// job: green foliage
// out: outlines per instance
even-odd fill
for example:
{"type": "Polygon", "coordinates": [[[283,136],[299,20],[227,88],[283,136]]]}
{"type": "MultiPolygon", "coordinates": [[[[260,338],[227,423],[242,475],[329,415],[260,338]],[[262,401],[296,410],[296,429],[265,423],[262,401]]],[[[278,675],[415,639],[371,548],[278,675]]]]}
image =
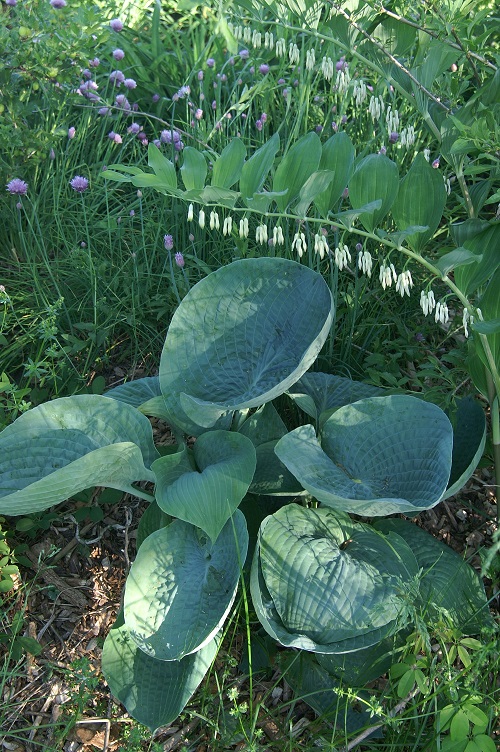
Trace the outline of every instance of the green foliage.
{"type": "Polygon", "coordinates": [[[102,395],[61,398],[29,411],[1,433],[6,464],[1,477],[0,509],[21,515],[70,496],[70,490],[96,484],[125,489],[156,502],[138,535],[140,546],[125,586],[123,612],[105,642],[102,667],[112,691],[138,720],[153,729],[175,720],[210,666],[216,652],[218,636],[231,609],[245,562],[249,538],[246,515],[250,524],[258,509],[249,492],[254,476],[261,479],[260,493],[283,494],[283,460],[299,482],[299,495],[262,520],[253,554],[251,592],[256,613],[265,630],[283,645],[324,654],[363,651],[376,645],[387,652],[387,641],[421,619],[445,615],[456,630],[477,634],[488,622],[484,589],[472,569],[428,534],[398,520],[374,526],[349,519],[348,510],[367,515],[392,513],[407,498],[412,512],[435,505],[444,494],[450,476],[467,478],[477,457],[476,449],[456,453],[461,469],[452,470],[452,442],[481,442],[483,435],[454,434],[450,421],[438,407],[405,395],[360,397],[367,387],[304,373],[315,361],[332,320],[332,298],[320,275],[284,258],[239,260],[203,279],[181,302],[167,334],[158,379],[141,380],[102,395]],[[302,378],[294,397],[318,416],[318,439],[312,424],[289,432],[271,400],[283,394],[302,378]],[[150,424],[141,412],[170,415],[181,446],[159,458],[152,443],[150,424]],[[304,429],[319,448],[320,441],[331,462],[350,481],[340,482],[292,441],[304,429]],[[336,501],[330,510],[330,496],[317,491],[327,475],[336,501]],[[144,480],[156,483],[155,497],[131,484],[144,480]],[[316,313],[308,318],[301,314],[304,298],[316,313]],[[187,433],[198,435],[193,450],[187,446],[187,433]],[[473,457],[464,473],[462,456],[473,457]],[[357,480],[356,462],[366,479],[357,480]],[[246,497],[245,514],[236,507],[246,497]],[[376,458],[366,464],[372,446],[376,458]],[[14,461],[22,472],[11,472],[14,461]],[[317,477],[314,487],[306,478],[317,477]]]}

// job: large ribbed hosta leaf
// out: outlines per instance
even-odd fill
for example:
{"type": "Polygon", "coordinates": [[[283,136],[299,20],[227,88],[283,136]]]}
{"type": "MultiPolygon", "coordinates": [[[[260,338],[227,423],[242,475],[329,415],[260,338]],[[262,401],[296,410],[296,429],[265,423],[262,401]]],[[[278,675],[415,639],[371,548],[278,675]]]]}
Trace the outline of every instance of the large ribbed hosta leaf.
{"type": "Polygon", "coordinates": [[[147,418],[130,405],[99,395],[80,395],[50,401],[23,414],[0,434],[0,511],[9,515],[29,514],[46,509],[87,488],[98,485],[129,491],[134,481],[155,480],[150,465],[158,455],[153,443],[151,426],[147,418]]]}
{"type": "Polygon", "coordinates": [[[214,545],[202,531],[179,519],[153,533],[143,541],[132,567],[125,587],[124,602],[125,622],[133,639],[142,650],[155,658],[168,661],[180,659],[206,645],[218,632],[228,613],[235,597],[241,570],[247,553],[248,535],[243,514],[237,510],[232,518],[228,520],[214,545]]]}
{"type": "Polygon", "coordinates": [[[469,396],[458,401],[456,411],[451,417],[453,424],[453,448],[451,473],[447,490],[443,498],[447,498],[457,493],[465,484],[476,468],[482,456],[486,441],[486,420],[484,411],[479,403],[469,396]]]}
{"type": "Polygon", "coordinates": [[[450,476],[453,434],[451,425],[443,410],[432,404],[404,394],[364,399],[340,408],[324,423],[320,445],[312,425],[299,427],[282,438],[277,444],[275,450],[279,458],[297,478],[305,489],[325,505],[352,513],[368,516],[379,516],[397,513],[413,513],[435,506],[443,496],[450,476]]]}
{"type": "Polygon", "coordinates": [[[178,661],[160,661],[144,653],[132,639],[121,612],[105,640],[102,656],[102,670],[112,693],[126,708],[132,717],[149,728],[153,732],[161,726],[172,723],[182,711],[207,672],[218,650],[216,637],[199,651],[178,661]]]}
{"type": "Polygon", "coordinates": [[[157,478],[156,496],[159,506],[166,512],[204,530],[214,542],[227,521],[236,509],[248,490],[256,469],[256,451],[250,439],[236,432],[221,431],[203,433],[194,444],[192,455],[196,468],[191,467],[190,454],[191,450],[185,448],[180,452],[162,457],[154,462],[152,468],[157,478]]]}
{"type": "Polygon", "coordinates": [[[345,515],[326,509],[306,509],[297,505],[288,505],[266,519],[262,523],[252,569],[251,587],[253,600],[259,619],[269,633],[285,645],[323,653],[349,652],[373,645],[398,630],[406,618],[405,599],[414,587],[418,569],[415,558],[407,544],[398,536],[380,536],[370,527],[361,523],[354,523],[345,515]]]}
{"type": "Polygon", "coordinates": [[[144,403],[151,399],[161,395],[159,379],[156,375],[152,377],[146,377],[126,382],[107,391],[105,396],[131,405],[138,408],[144,403]]]}
{"type": "Polygon", "coordinates": [[[316,420],[324,411],[343,406],[364,398],[379,395],[383,395],[385,390],[375,386],[336,375],[320,372],[308,372],[288,390],[288,394],[304,412],[316,420]]]}
{"type": "Polygon", "coordinates": [[[258,406],[284,393],[313,363],[326,339],[332,321],[333,301],[327,285],[320,275],[306,267],[290,260],[278,258],[241,259],[210,274],[191,289],[174,314],[163,349],[160,366],[160,385],[175,424],[196,435],[200,433],[200,426],[210,427],[226,412],[258,406]]]}
{"type": "Polygon", "coordinates": [[[422,571],[420,582],[420,596],[417,602],[429,623],[434,623],[444,617],[465,634],[477,634],[484,628],[493,626],[493,621],[489,612],[487,599],[482,580],[468,563],[449,547],[416,525],[401,519],[389,519],[376,521],[376,528],[384,533],[393,532],[405,539],[412,550],[422,571]]]}

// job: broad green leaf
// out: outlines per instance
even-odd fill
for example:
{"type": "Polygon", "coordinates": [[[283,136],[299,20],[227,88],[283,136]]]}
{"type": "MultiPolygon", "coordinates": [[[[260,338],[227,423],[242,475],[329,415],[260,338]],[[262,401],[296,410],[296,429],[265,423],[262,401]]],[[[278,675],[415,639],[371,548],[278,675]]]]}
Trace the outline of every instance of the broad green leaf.
{"type": "Polygon", "coordinates": [[[311,425],[301,426],[280,439],[275,448],[277,455],[310,494],[327,506],[360,515],[377,516],[399,513],[413,513],[435,506],[443,496],[450,476],[453,436],[451,424],[443,411],[433,404],[405,395],[366,398],[340,408],[323,424],[321,445],[311,425]]]}
{"type": "Polygon", "coordinates": [[[500,333],[500,319],[497,318],[493,320],[487,321],[477,321],[472,324],[472,329],[477,332],[483,334],[487,335],[500,333]]]}
{"type": "Polygon", "coordinates": [[[209,275],[191,289],[175,312],[168,331],[160,362],[160,385],[175,424],[196,435],[200,432],[200,424],[209,427],[225,413],[261,405],[284,393],[313,363],[326,339],[333,317],[333,301],[328,287],[320,275],[295,262],[279,258],[257,258],[237,261],[209,275]]]}
{"type": "Polygon", "coordinates": [[[299,200],[294,209],[295,214],[301,217],[305,217],[309,207],[317,195],[323,192],[332,181],[334,174],[332,170],[320,170],[313,173],[306,181],[300,190],[299,195],[299,200]]]}
{"type": "Polygon", "coordinates": [[[488,603],[482,581],[471,566],[464,561],[456,552],[418,526],[402,519],[377,520],[374,527],[384,533],[393,532],[404,538],[412,550],[422,571],[418,604],[424,613],[429,624],[441,620],[443,614],[453,625],[467,635],[480,633],[483,628],[494,626],[488,608],[488,603]]]}
{"type": "Polygon", "coordinates": [[[258,445],[256,449],[257,466],[249,490],[253,494],[261,495],[284,496],[293,496],[302,495],[305,493],[297,479],[291,474],[285,466],[278,458],[274,451],[277,440],[272,440],[258,445]]]}
{"type": "Polygon", "coordinates": [[[356,209],[376,200],[382,200],[380,208],[370,213],[364,213],[360,215],[360,220],[367,231],[372,232],[391,209],[398,192],[399,183],[397,165],[383,154],[371,154],[361,160],[357,166],[349,182],[349,197],[352,207],[356,209]]]}
{"type": "Polygon", "coordinates": [[[259,194],[270,171],[280,144],[279,134],[275,133],[272,137],[249,158],[242,166],[239,187],[243,198],[246,204],[250,199],[255,199],[255,194],[259,194]]]}
{"type": "Polygon", "coordinates": [[[415,40],[416,31],[414,27],[391,17],[384,17],[380,24],[376,28],[373,33],[373,37],[388,51],[392,54],[398,56],[405,55],[413,45],[415,40]]]}
{"type": "Polygon", "coordinates": [[[279,210],[284,211],[299,195],[300,191],[310,176],[317,170],[321,156],[321,142],[316,132],[310,132],[298,140],[289,150],[276,169],[273,182],[273,191],[279,191],[287,190],[286,195],[278,197],[276,201],[279,210]]]}
{"type": "Polygon", "coordinates": [[[318,663],[329,673],[341,679],[351,687],[361,687],[374,680],[386,673],[394,662],[397,649],[403,646],[410,628],[402,630],[391,637],[387,638],[372,646],[358,651],[345,654],[317,654],[318,663]]]}
{"type": "Polygon", "coordinates": [[[114,170],[108,168],[108,169],[100,173],[100,177],[118,182],[132,182],[132,177],[130,176],[124,175],[114,170]]]}
{"type": "Polygon", "coordinates": [[[232,209],[239,196],[239,193],[231,190],[213,185],[209,186],[205,186],[201,192],[199,199],[202,204],[218,204],[232,209]]]}
{"type": "Polygon", "coordinates": [[[306,509],[297,505],[288,505],[269,517],[262,523],[254,561],[251,585],[253,601],[262,625],[283,644],[322,653],[347,652],[373,645],[398,630],[407,618],[403,593],[419,570],[414,556],[399,536],[388,537],[380,536],[370,527],[361,523],[354,523],[345,515],[326,509],[306,509]]]}
{"type": "Polygon", "coordinates": [[[419,153],[414,160],[407,174],[400,182],[398,194],[392,206],[392,215],[399,230],[403,231],[410,226],[429,226],[426,231],[413,234],[406,238],[409,245],[416,253],[420,253],[427,242],[434,234],[441,220],[446,201],[446,191],[440,171],[433,169],[422,153],[419,153]]]}
{"type": "Polygon", "coordinates": [[[164,156],[156,145],[152,143],[149,143],[148,148],[148,164],[154,171],[156,175],[164,184],[170,188],[177,189],[177,180],[176,171],[173,163],[164,156]]]}
{"type": "MultiPolygon", "coordinates": [[[[499,293],[500,285],[500,268],[497,268],[491,277],[483,294],[478,303],[478,306],[482,312],[483,320],[480,324],[480,328],[483,327],[488,331],[484,332],[478,332],[473,339],[473,346],[478,356],[489,372],[491,368],[482,341],[482,337],[486,337],[487,341],[492,357],[497,369],[500,362],[500,332],[497,331],[496,322],[500,315],[500,297],[499,293]]],[[[482,393],[488,394],[487,389],[482,393]]],[[[475,322],[472,328],[475,329],[475,322]]]]}
{"type": "Polygon", "coordinates": [[[105,486],[129,492],[132,482],[143,480],[153,481],[154,476],[149,468],[158,455],[153,443],[151,426],[147,418],[130,405],[100,395],[81,395],[57,399],[39,406],[25,413],[0,433],[0,509],[2,513],[12,515],[29,514],[46,509],[87,488],[94,486],[105,486]]]}
{"type": "Polygon", "coordinates": [[[232,518],[227,522],[216,543],[212,544],[204,533],[190,524],[177,520],[153,533],[142,542],[126,582],[124,597],[124,612],[125,622],[132,638],[139,648],[152,657],[165,661],[179,660],[191,653],[198,651],[213,639],[220,629],[229,612],[236,594],[241,570],[247,553],[248,535],[243,514],[237,510],[232,518]]]}
{"type": "Polygon", "coordinates": [[[244,202],[249,209],[254,212],[264,213],[264,214],[268,212],[271,202],[280,196],[286,195],[287,191],[277,192],[268,191],[270,192],[266,192],[254,193],[251,198],[245,198],[244,202]]]}
{"type": "Polygon", "coordinates": [[[105,396],[128,404],[138,408],[144,403],[153,398],[161,395],[159,380],[158,376],[146,377],[124,383],[105,392],[105,396]]]}
{"type": "Polygon", "coordinates": [[[323,146],[319,166],[319,170],[331,170],[335,174],[327,189],[315,197],[314,202],[323,217],[327,217],[329,212],[333,210],[341,197],[348,183],[351,174],[355,153],[354,147],[350,138],[345,132],[338,132],[328,139],[323,146]]]}
{"type": "Polygon", "coordinates": [[[160,529],[167,526],[173,519],[161,509],[156,502],[151,502],[142,515],[137,529],[136,544],[137,549],[141,546],[142,542],[150,535],[160,529]]]}
{"type": "Polygon", "coordinates": [[[277,411],[272,402],[267,402],[249,416],[238,429],[239,432],[251,440],[255,447],[272,440],[277,440],[287,433],[287,428],[277,411]]]}
{"type": "Polygon", "coordinates": [[[435,264],[441,273],[443,277],[453,270],[457,267],[464,266],[481,261],[482,256],[474,253],[463,247],[461,247],[443,255],[435,264]]]}
{"type": "Polygon", "coordinates": [[[455,272],[455,280],[459,289],[468,296],[489,281],[500,265],[500,254],[498,250],[500,246],[500,223],[495,223],[490,225],[480,233],[469,239],[464,241],[464,247],[477,256],[478,261],[476,265],[471,264],[466,267],[458,267],[455,272]]]}
{"type": "Polygon", "coordinates": [[[219,157],[214,163],[211,183],[212,186],[229,189],[239,180],[246,155],[246,148],[242,140],[238,138],[233,138],[226,146],[219,157]]]}
{"type": "Polygon", "coordinates": [[[315,420],[319,418],[320,414],[333,408],[337,408],[367,397],[382,395],[386,392],[380,388],[344,377],[320,372],[308,372],[289,389],[287,393],[305,413],[315,420]]]}
{"type": "Polygon", "coordinates": [[[184,185],[187,191],[194,190],[202,190],[204,186],[207,172],[207,163],[204,155],[196,149],[188,146],[183,149],[183,163],[180,169],[184,185]]]}
{"type": "Polygon", "coordinates": [[[149,728],[153,734],[159,727],[172,723],[180,714],[202,680],[216,656],[218,645],[215,638],[199,651],[178,661],[162,661],[151,657],[141,650],[133,640],[120,612],[114,625],[105,640],[102,655],[102,670],[111,692],[125,707],[132,717],[149,728]]]}
{"type": "Polygon", "coordinates": [[[482,457],[486,440],[486,419],[484,411],[480,404],[471,397],[467,397],[458,401],[456,413],[451,416],[453,428],[453,441],[452,464],[450,477],[447,490],[443,498],[447,498],[457,493],[472,475],[482,457]]]}
{"type": "Polygon", "coordinates": [[[225,431],[214,431],[202,434],[194,444],[193,455],[198,470],[192,469],[186,457],[186,449],[179,453],[162,457],[153,463],[152,469],[157,478],[156,498],[159,505],[163,511],[200,528],[215,542],[220,532],[247,492],[256,469],[256,456],[255,449],[251,441],[240,433],[225,431]]]}

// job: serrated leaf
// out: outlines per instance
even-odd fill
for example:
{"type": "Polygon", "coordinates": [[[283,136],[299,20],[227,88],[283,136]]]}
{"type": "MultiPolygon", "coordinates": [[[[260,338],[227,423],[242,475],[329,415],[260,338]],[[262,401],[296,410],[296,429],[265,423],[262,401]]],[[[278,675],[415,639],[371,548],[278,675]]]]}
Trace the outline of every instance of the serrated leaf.
{"type": "Polygon", "coordinates": [[[112,693],[126,708],[132,717],[149,728],[153,734],[160,726],[172,723],[180,714],[207,672],[216,655],[218,646],[215,638],[199,651],[186,657],[180,661],[161,661],[151,657],[142,651],[131,638],[121,612],[105,641],[102,656],[102,670],[112,693]]]}
{"type": "Polygon", "coordinates": [[[165,661],[179,660],[207,645],[219,631],[229,612],[236,594],[241,570],[247,553],[248,537],[244,516],[238,510],[226,524],[214,545],[206,535],[190,524],[177,520],[153,533],[143,541],[126,582],[124,597],[124,618],[131,637],[140,649],[152,657],[165,661]]]}
{"type": "Polygon", "coordinates": [[[320,275],[298,263],[278,258],[260,258],[236,261],[209,275],[191,289],[175,312],[168,331],[160,362],[160,385],[174,423],[193,435],[200,433],[200,420],[208,428],[226,412],[263,405],[286,391],[314,362],[328,334],[333,314],[333,301],[328,287],[320,275]]]}
{"type": "Polygon", "coordinates": [[[432,507],[441,499],[450,476],[453,434],[451,424],[442,410],[436,406],[406,395],[366,398],[340,408],[323,424],[321,445],[311,425],[301,426],[280,439],[275,449],[278,456],[307,491],[327,506],[366,516],[380,516],[399,512],[411,513],[432,507]]]}
{"type": "Polygon", "coordinates": [[[151,423],[130,405],[100,395],[80,395],[57,399],[39,406],[23,414],[0,433],[0,508],[3,513],[11,515],[29,514],[46,509],[89,487],[104,486],[129,491],[132,481],[153,480],[154,476],[149,468],[158,455],[153,443],[151,423]]]}
{"type": "Polygon", "coordinates": [[[202,434],[194,444],[193,454],[198,470],[192,469],[185,459],[187,449],[180,453],[162,457],[153,463],[152,469],[157,478],[156,498],[160,508],[169,514],[192,524],[204,530],[214,543],[227,521],[232,515],[247,492],[255,472],[256,464],[255,448],[250,440],[241,434],[227,431],[214,431],[202,434]]]}

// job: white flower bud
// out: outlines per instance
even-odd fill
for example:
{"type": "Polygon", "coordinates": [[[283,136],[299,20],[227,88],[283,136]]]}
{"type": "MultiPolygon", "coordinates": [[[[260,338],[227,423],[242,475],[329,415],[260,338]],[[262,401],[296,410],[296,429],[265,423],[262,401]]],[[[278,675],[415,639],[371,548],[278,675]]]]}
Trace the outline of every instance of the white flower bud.
{"type": "Polygon", "coordinates": [[[223,227],[223,235],[226,236],[231,235],[232,229],[232,225],[233,221],[231,216],[227,216],[224,220],[223,227]]]}
{"type": "Polygon", "coordinates": [[[205,213],[203,209],[200,209],[198,219],[199,225],[202,229],[205,227],[205,213]]]}
{"type": "Polygon", "coordinates": [[[193,205],[191,202],[188,207],[187,220],[189,222],[191,222],[193,220],[194,214],[194,210],[193,205]]]}

